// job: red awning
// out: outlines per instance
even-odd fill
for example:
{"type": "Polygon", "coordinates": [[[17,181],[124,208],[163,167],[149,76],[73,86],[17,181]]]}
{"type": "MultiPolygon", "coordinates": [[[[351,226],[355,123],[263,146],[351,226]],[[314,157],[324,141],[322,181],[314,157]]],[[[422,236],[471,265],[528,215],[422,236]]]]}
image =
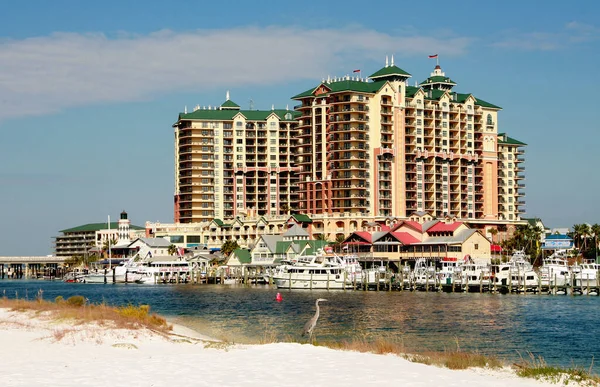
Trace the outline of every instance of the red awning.
{"type": "Polygon", "coordinates": [[[501,252],[502,250],[501,246],[499,245],[492,244],[491,247],[491,252],[501,252]]]}

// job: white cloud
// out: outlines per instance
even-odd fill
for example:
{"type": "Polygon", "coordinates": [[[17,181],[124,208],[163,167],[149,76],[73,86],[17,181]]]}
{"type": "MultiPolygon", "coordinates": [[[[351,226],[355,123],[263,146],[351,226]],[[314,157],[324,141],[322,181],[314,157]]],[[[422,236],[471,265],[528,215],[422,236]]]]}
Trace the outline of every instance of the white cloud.
{"type": "Polygon", "coordinates": [[[465,53],[473,39],[445,34],[436,36],[395,36],[359,27],[341,29],[302,29],[291,27],[248,27],[225,30],[201,30],[190,32],[159,31],[148,35],[120,34],[114,37],[98,34],[57,33],[48,36],[17,40],[0,40],[0,119],[59,111],[66,108],[104,102],[130,101],[149,98],[153,95],[178,90],[208,89],[225,85],[275,84],[292,79],[319,79],[352,56],[360,56],[361,60],[379,58],[386,54],[396,53],[396,57],[436,53],[448,55],[459,55],[465,53]]]}
{"type": "Polygon", "coordinates": [[[491,44],[492,46],[510,49],[515,49],[529,51],[546,51],[563,49],[575,43],[581,43],[599,39],[600,35],[600,29],[594,26],[577,22],[568,22],[560,31],[544,32],[530,32],[524,33],[516,31],[505,31],[502,38],[491,44]]]}

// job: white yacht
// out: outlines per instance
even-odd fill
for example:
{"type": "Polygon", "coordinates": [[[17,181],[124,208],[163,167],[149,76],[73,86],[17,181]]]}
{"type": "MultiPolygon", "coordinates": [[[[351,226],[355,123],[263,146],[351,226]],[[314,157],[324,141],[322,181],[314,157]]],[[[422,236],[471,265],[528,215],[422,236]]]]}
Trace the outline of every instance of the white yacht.
{"type": "Polygon", "coordinates": [[[522,290],[530,289],[539,285],[539,274],[534,270],[533,265],[529,262],[529,258],[522,249],[514,253],[508,262],[501,264],[492,266],[492,275],[494,284],[499,285],[510,286],[522,290]]]}
{"type": "Polygon", "coordinates": [[[187,260],[180,258],[175,259],[171,256],[167,256],[163,257],[155,257],[145,261],[141,262],[137,268],[136,273],[140,275],[140,278],[135,282],[142,283],[168,283],[187,282],[191,274],[192,267],[187,260]]]}
{"type": "Polygon", "coordinates": [[[573,266],[571,269],[573,276],[574,286],[589,287],[597,287],[599,282],[598,279],[600,271],[600,263],[584,263],[579,265],[573,266]]]}
{"type": "Polygon", "coordinates": [[[413,279],[413,283],[416,288],[423,288],[437,285],[437,282],[435,272],[435,267],[429,264],[429,261],[424,258],[418,258],[415,263],[415,267],[412,273],[413,279]]]}
{"type": "Polygon", "coordinates": [[[543,260],[543,264],[540,269],[541,285],[544,286],[566,286],[570,284],[570,272],[566,256],[566,252],[562,250],[557,250],[556,252],[543,260]]]}
{"type": "Polygon", "coordinates": [[[104,269],[99,269],[90,272],[80,278],[79,282],[92,283],[125,283],[127,282],[132,283],[137,281],[142,277],[137,271],[138,264],[135,262],[134,258],[131,258],[127,261],[123,262],[119,265],[104,269]]]}
{"type": "Polygon", "coordinates": [[[461,277],[462,285],[469,287],[487,286],[491,284],[491,272],[490,267],[486,264],[476,263],[470,259],[463,263],[461,269],[461,277]]]}
{"type": "Polygon", "coordinates": [[[440,270],[437,275],[439,282],[443,285],[458,285],[462,283],[462,262],[455,257],[443,257],[440,262],[441,266],[440,270]]]}
{"type": "Polygon", "coordinates": [[[335,262],[330,261],[321,251],[314,255],[305,255],[297,257],[297,261],[284,264],[277,267],[275,272],[272,277],[275,284],[278,288],[297,289],[341,289],[350,288],[353,286],[345,267],[335,262]]]}

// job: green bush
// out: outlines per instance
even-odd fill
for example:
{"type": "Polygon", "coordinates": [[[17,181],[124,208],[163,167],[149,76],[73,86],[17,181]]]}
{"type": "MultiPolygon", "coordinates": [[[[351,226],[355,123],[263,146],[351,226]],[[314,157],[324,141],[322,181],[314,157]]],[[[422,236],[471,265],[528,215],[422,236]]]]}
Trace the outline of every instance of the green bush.
{"type": "Polygon", "coordinates": [[[83,296],[75,295],[77,296],[72,296],[67,299],[66,301],[68,305],[75,306],[80,306],[78,307],[84,306],[86,302],[84,297],[83,296]]]}

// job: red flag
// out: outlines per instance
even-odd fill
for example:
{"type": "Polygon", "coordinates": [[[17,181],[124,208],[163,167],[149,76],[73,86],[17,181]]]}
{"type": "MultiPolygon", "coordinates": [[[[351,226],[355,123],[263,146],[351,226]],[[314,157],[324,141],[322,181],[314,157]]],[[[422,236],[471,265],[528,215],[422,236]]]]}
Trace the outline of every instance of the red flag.
{"type": "Polygon", "coordinates": [[[354,70],[353,73],[358,73],[362,70],[358,69],[356,70],[354,70]]]}
{"type": "Polygon", "coordinates": [[[429,55],[429,58],[437,58],[438,56],[438,54],[433,54],[435,55],[429,55]]]}

